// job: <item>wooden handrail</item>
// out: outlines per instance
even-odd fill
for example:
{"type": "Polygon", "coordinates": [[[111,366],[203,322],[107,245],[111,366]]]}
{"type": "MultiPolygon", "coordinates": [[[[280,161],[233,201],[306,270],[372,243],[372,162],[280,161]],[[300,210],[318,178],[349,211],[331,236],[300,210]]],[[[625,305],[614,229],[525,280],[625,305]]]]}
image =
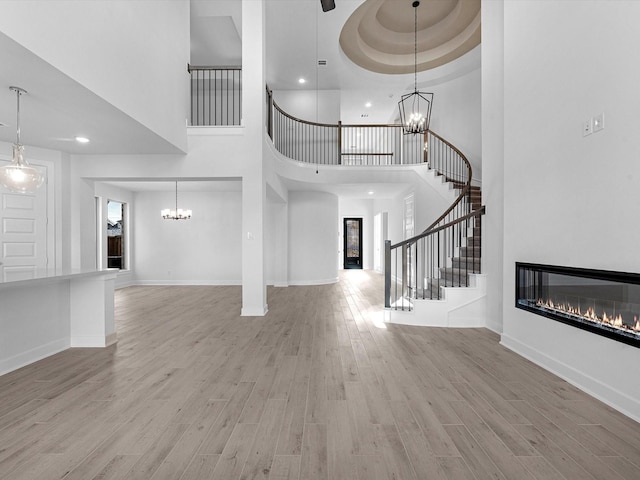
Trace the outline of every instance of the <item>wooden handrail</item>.
{"type": "Polygon", "coordinates": [[[286,117],[297,122],[313,126],[329,127],[338,128],[338,124],[331,124],[314,122],[302,120],[289,114],[280,108],[274,100],[273,105],[276,110],[286,117]]]}
{"type": "Polygon", "coordinates": [[[193,66],[189,64],[187,66],[187,70],[190,74],[191,71],[204,70],[242,70],[242,66],[193,66]]]}
{"type": "Polygon", "coordinates": [[[363,155],[370,156],[392,156],[395,154],[391,153],[376,153],[356,152],[344,152],[346,153],[341,153],[342,156],[348,156],[352,155],[363,156],[363,155]]]}
{"type": "Polygon", "coordinates": [[[433,132],[430,133],[437,138],[460,156],[460,157],[464,162],[467,168],[468,177],[466,182],[457,198],[443,214],[425,229],[423,233],[430,231],[433,228],[447,216],[462,200],[470,190],[472,178],[472,168],[470,163],[464,154],[449,142],[433,132]]]}
{"type": "Polygon", "coordinates": [[[421,239],[443,230],[449,227],[457,224],[469,219],[473,217],[477,217],[486,214],[486,209],[484,205],[482,207],[467,214],[443,225],[426,230],[422,233],[391,246],[390,249],[395,249],[401,247],[409,246],[421,239]]]}

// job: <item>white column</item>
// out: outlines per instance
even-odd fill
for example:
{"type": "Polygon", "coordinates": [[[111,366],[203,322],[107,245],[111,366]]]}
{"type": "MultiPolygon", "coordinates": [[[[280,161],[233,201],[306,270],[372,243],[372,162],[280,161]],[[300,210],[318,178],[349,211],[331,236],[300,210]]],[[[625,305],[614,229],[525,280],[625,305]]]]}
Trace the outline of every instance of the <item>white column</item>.
{"type": "MultiPolygon", "coordinates": [[[[504,5],[502,1],[482,2],[482,148],[482,178],[482,196],[488,212],[482,219],[482,271],[487,274],[487,314],[486,327],[498,333],[503,332],[503,279],[507,272],[503,270],[504,213],[504,5]]],[[[511,269],[514,265],[507,265],[506,269],[511,269]]]]}
{"type": "Polygon", "coordinates": [[[265,20],[265,6],[263,0],[242,0],[242,43],[243,87],[243,124],[245,128],[246,156],[243,160],[244,164],[242,186],[242,290],[243,302],[241,316],[264,316],[268,309],[266,296],[264,223],[266,202],[266,184],[264,176],[263,155],[263,137],[265,130],[264,24],[265,20]]]}

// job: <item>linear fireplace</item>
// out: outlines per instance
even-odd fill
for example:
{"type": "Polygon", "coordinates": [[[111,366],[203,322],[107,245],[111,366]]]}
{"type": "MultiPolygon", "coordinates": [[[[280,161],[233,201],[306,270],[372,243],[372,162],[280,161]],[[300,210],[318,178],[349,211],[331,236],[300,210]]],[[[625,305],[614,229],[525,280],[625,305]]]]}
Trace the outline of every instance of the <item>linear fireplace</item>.
{"type": "Polygon", "coordinates": [[[638,347],[640,347],[640,275],[629,273],[523,263],[516,262],[516,307],[638,347]]]}

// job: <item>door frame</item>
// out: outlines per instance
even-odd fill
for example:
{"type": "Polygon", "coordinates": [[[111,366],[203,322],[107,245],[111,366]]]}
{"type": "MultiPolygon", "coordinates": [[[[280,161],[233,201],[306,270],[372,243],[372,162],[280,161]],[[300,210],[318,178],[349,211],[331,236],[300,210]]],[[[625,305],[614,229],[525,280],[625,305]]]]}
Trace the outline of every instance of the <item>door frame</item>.
{"type": "Polygon", "coordinates": [[[363,269],[363,217],[343,217],[343,269],[363,269]],[[358,258],[358,263],[355,265],[347,265],[347,244],[348,240],[347,229],[347,222],[350,221],[354,221],[354,220],[358,222],[359,226],[359,240],[358,238],[360,255],[358,258]]]}

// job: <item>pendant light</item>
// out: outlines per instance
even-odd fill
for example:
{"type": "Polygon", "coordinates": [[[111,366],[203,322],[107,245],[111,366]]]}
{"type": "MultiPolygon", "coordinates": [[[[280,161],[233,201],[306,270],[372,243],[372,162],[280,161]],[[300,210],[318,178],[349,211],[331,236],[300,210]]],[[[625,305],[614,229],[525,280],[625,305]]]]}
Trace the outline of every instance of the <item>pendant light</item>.
{"type": "Polygon", "coordinates": [[[398,104],[400,116],[400,120],[403,126],[403,134],[423,134],[428,131],[433,101],[433,93],[419,92],[417,88],[417,8],[421,3],[415,0],[412,4],[414,11],[414,92],[409,94],[402,95],[401,99],[398,104]]]}
{"type": "Polygon", "coordinates": [[[20,95],[28,93],[23,89],[11,85],[10,90],[16,92],[17,100],[17,140],[13,147],[13,153],[12,162],[8,165],[0,167],[0,184],[7,189],[13,192],[22,193],[30,193],[35,191],[43,184],[45,176],[41,170],[30,165],[24,158],[24,147],[20,142],[20,95]]]}
{"type": "Polygon", "coordinates": [[[161,215],[163,219],[182,220],[190,219],[192,215],[192,210],[189,209],[185,210],[178,208],[178,183],[176,180],[175,185],[175,209],[165,209],[161,210],[161,215]]]}

